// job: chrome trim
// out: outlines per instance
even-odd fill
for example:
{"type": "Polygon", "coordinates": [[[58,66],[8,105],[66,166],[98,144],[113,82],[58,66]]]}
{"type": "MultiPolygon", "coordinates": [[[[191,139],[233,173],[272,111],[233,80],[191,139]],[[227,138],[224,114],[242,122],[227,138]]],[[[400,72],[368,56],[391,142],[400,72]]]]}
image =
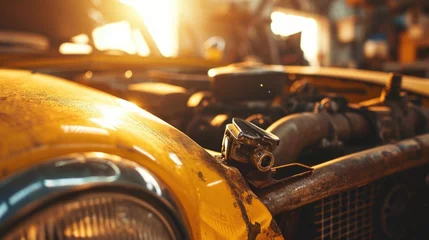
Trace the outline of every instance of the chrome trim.
{"type": "MultiPolygon", "coordinates": [[[[180,210],[172,194],[161,180],[145,168],[136,163],[117,156],[98,152],[86,153],[73,154],[54,159],[20,173],[14,175],[0,182],[0,236],[4,234],[5,228],[20,218],[25,217],[26,213],[35,209],[47,202],[70,193],[82,191],[86,189],[101,187],[118,187],[118,190],[122,190],[121,186],[140,190],[140,194],[146,194],[159,201],[165,206],[180,230],[185,239],[188,235],[184,222],[186,219],[180,215],[180,210]]],[[[138,195],[139,193],[133,192],[129,195],[138,195]]]]}

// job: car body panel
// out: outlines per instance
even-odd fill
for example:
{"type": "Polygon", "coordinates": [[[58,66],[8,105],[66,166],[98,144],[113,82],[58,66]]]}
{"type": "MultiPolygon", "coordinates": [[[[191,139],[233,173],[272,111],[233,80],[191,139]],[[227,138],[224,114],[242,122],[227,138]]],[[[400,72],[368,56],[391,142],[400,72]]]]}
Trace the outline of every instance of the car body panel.
{"type": "Polygon", "coordinates": [[[116,155],[134,161],[150,170],[167,184],[181,206],[193,239],[206,239],[281,238],[276,225],[267,209],[252,193],[236,170],[222,165],[206,151],[182,133],[156,117],[139,108],[133,104],[98,91],[58,78],[26,71],[10,70],[0,70],[0,136],[4,137],[0,145],[0,180],[9,176],[57,157],[71,153],[90,152],[101,152],[116,155]]]}

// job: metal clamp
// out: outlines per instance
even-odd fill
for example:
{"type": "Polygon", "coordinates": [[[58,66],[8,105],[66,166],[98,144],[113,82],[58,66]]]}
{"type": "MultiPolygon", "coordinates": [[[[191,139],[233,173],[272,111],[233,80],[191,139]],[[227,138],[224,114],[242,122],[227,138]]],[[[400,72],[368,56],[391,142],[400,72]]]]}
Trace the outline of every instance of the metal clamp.
{"type": "Polygon", "coordinates": [[[241,119],[233,118],[232,124],[228,124],[225,131],[221,150],[222,156],[226,161],[233,161],[245,164],[249,164],[254,168],[261,172],[267,172],[271,170],[275,162],[273,151],[279,144],[279,138],[273,134],[269,133],[249,122],[241,119]]]}

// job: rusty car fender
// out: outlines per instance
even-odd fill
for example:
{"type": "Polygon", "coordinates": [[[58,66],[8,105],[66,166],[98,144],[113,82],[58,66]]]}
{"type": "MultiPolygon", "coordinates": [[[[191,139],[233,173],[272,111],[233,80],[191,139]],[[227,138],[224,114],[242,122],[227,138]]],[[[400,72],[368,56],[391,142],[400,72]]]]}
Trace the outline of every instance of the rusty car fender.
{"type": "Polygon", "coordinates": [[[45,162],[53,158],[72,153],[89,152],[98,152],[116,155],[135,162],[145,167],[165,182],[178,201],[183,210],[184,221],[193,239],[282,239],[274,220],[267,208],[250,190],[237,170],[221,164],[206,151],[185,135],[163,121],[131,103],[83,86],[54,77],[25,71],[0,70],[0,135],[3,139],[0,145],[0,180],[45,162]]]}

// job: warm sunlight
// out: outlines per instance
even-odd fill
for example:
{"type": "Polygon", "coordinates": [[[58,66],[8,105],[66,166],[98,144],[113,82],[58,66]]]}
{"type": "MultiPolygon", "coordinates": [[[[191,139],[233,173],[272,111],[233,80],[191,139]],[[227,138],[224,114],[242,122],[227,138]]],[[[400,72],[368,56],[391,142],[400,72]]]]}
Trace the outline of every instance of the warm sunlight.
{"type": "Polygon", "coordinates": [[[66,55],[69,54],[88,54],[92,53],[93,50],[91,46],[87,44],[81,44],[77,43],[65,42],[66,43],[62,43],[59,48],[59,52],[66,55]]]}
{"type": "Polygon", "coordinates": [[[94,43],[97,49],[101,51],[113,50],[117,50],[125,52],[129,54],[137,54],[141,56],[148,56],[150,53],[149,49],[141,33],[138,29],[133,29],[129,23],[125,21],[120,21],[122,22],[111,23],[95,28],[92,33],[93,37],[94,43]]]}
{"type": "Polygon", "coordinates": [[[147,26],[149,31],[152,35],[161,52],[164,56],[169,57],[176,55],[178,46],[178,33],[176,5],[176,0],[121,0],[122,3],[132,6],[139,11],[143,18],[147,26]]]}
{"type": "Polygon", "coordinates": [[[306,58],[310,63],[312,65],[317,65],[318,59],[317,55],[319,50],[318,44],[319,38],[319,27],[317,22],[315,19],[296,15],[281,13],[283,12],[273,12],[271,16],[272,21],[271,28],[274,34],[286,37],[302,31],[301,48],[306,58]]]}

